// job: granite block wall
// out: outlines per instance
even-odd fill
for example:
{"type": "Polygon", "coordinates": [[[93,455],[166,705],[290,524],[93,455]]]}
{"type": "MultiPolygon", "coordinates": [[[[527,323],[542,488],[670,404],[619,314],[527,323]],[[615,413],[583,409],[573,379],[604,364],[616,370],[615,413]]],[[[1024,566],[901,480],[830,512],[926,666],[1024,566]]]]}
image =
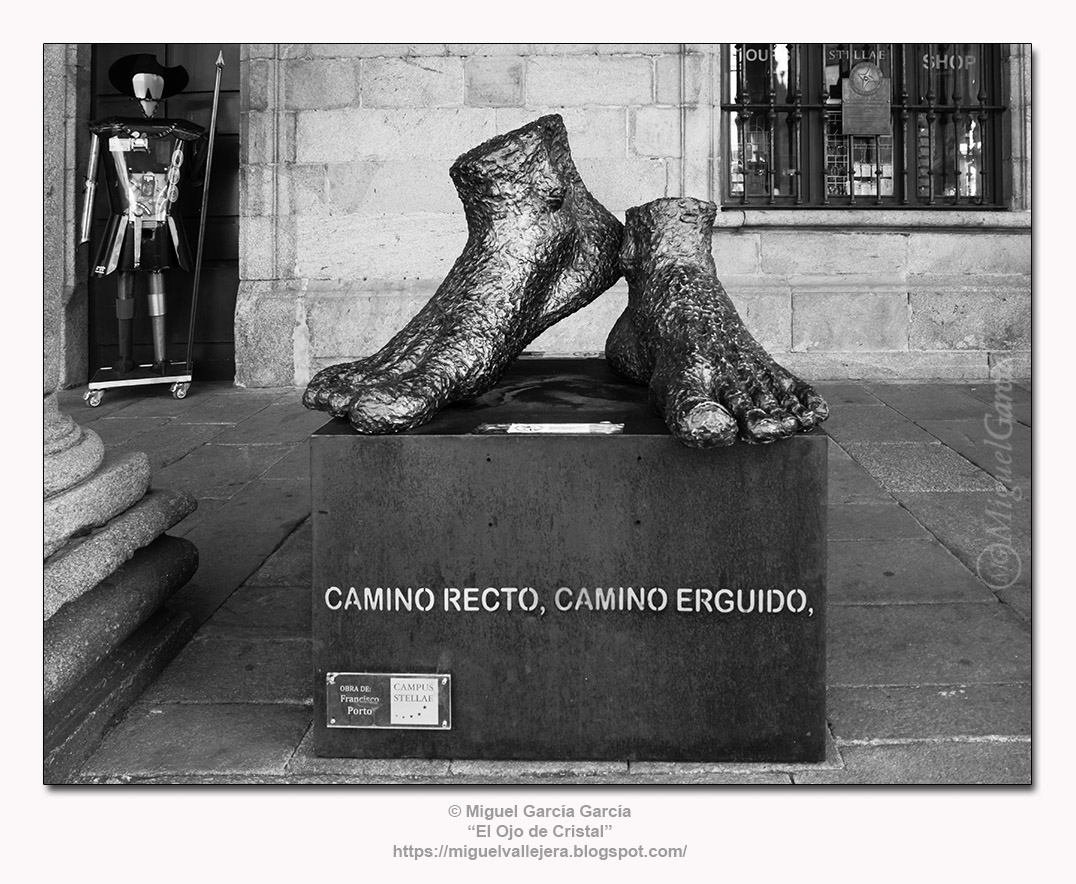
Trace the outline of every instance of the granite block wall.
{"type": "MultiPolygon", "coordinates": [[[[714,44],[247,44],[242,49],[241,283],[236,313],[237,383],[247,386],[303,384],[322,366],[375,352],[429,299],[464,245],[467,227],[447,170],[456,156],[482,141],[551,111],[563,115],[577,165],[591,192],[614,213],[658,197],[684,194],[721,201],[721,48],[714,44]]],[[[778,357],[811,377],[988,377],[997,354],[1013,354],[1030,372],[1030,194],[1014,187],[1013,212],[938,213],[726,210],[720,213],[713,247],[720,277],[754,332],[778,357]]],[[[623,281],[585,309],[544,333],[530,348],[549,355],[598,353],[627,296],[623,281]]],[[[1029,117],[1013,113],[1013,180],[1026,178],[1029,117]]],[[[1030,101],[1030,83],[1018,50],[1011,65],[1016,101],[1030,101]]]]}

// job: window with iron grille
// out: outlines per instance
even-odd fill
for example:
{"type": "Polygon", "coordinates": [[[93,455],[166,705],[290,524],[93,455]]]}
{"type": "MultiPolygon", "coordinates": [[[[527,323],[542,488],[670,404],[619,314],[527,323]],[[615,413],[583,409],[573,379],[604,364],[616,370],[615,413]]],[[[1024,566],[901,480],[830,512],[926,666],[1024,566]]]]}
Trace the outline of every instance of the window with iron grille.
{"type": "Polygon", "coordinates": [[[1004,207],[1002,163],[1004,111],[1000,44],[937,44],[840,43],[834,44],[728,44],[723,112],[729,174],[726,178],[724,204],[764,208],[850,207],[982,209],[1004,207]]]}

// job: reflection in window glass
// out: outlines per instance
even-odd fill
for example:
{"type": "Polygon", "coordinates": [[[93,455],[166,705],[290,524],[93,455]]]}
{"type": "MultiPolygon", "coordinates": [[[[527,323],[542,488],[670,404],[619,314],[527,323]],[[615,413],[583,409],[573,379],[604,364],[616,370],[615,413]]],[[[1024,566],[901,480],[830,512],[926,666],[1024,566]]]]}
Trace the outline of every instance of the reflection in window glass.
{"type": "Polygon", "coordinates": [[[917,123],[917,194],[928,199],[970,197],[979,197],[983,165],[983,125],[986,117],[974,106],[986,103],[987,91],[978,44],[923,44],[916,56],[917,103],[926,105],[926,113],[919,116],[917,123]]]}
{"type": "Polygon", "coordinates": [[[730,152],[730,172],[733,195],[772,196],[788,195],[793,192],[795,171],[790,161],[795,142],[793,114],[788,112],[792,89],[790,75],[790,53],[788,44],[743,44],[732,58],[731,78],[736,84],[736,101],[742,106],[736,120],[737,135],[730,152]]]}

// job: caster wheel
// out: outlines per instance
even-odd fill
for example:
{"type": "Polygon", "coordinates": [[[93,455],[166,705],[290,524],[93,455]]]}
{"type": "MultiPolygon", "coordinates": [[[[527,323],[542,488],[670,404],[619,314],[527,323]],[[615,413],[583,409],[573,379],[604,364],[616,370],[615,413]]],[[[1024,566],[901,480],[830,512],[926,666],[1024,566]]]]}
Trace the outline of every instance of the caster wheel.
{"type": "Polygon", "coordinates": [[[98,407],[102,401],[103,395],[103,390],[90,390],[85,393],[83,397],[89,407],[98,407]]]}
{"type": "Polygon", "coordinates": [[[185,382],[186,383],[176,383],[171,387],[171,391],[174,398],[178,400],[186,398],[190,384],[185,382]]]}

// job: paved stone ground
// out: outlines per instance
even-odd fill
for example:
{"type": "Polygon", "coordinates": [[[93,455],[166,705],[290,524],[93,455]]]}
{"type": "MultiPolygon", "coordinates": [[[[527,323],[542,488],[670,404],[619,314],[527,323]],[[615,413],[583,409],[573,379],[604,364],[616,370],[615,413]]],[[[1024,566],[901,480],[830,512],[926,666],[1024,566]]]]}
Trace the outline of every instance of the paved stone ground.
{"type": "Polygon", "coordinates": [[[109,734],[78,775],[78,782],[556,784],[1030,783],[1031,779],[1031,385],[998,388],[988,383],[833,383],[820,387],[833,407],[830,421],[828,706],[831,740],[826,762],[801,766],[643,763],[592,763],[318,759],[311,751],[309,435],[325,418],[301,408],[297,389],[241,390],[222,385],[194,384],[187,399],[175,401],[163,389],[145,394],[112,390],[98,409],[84,407],[78,390],[61,394],[61,407],[100,435],[111,453],[144,450],[152,460],[153,486],[184,490],[198,497],[198,510],[169,532],[192,540],[200,550],[200,570],[173,603],[192,611],[201,625],[195,637],[109,734]]]}

